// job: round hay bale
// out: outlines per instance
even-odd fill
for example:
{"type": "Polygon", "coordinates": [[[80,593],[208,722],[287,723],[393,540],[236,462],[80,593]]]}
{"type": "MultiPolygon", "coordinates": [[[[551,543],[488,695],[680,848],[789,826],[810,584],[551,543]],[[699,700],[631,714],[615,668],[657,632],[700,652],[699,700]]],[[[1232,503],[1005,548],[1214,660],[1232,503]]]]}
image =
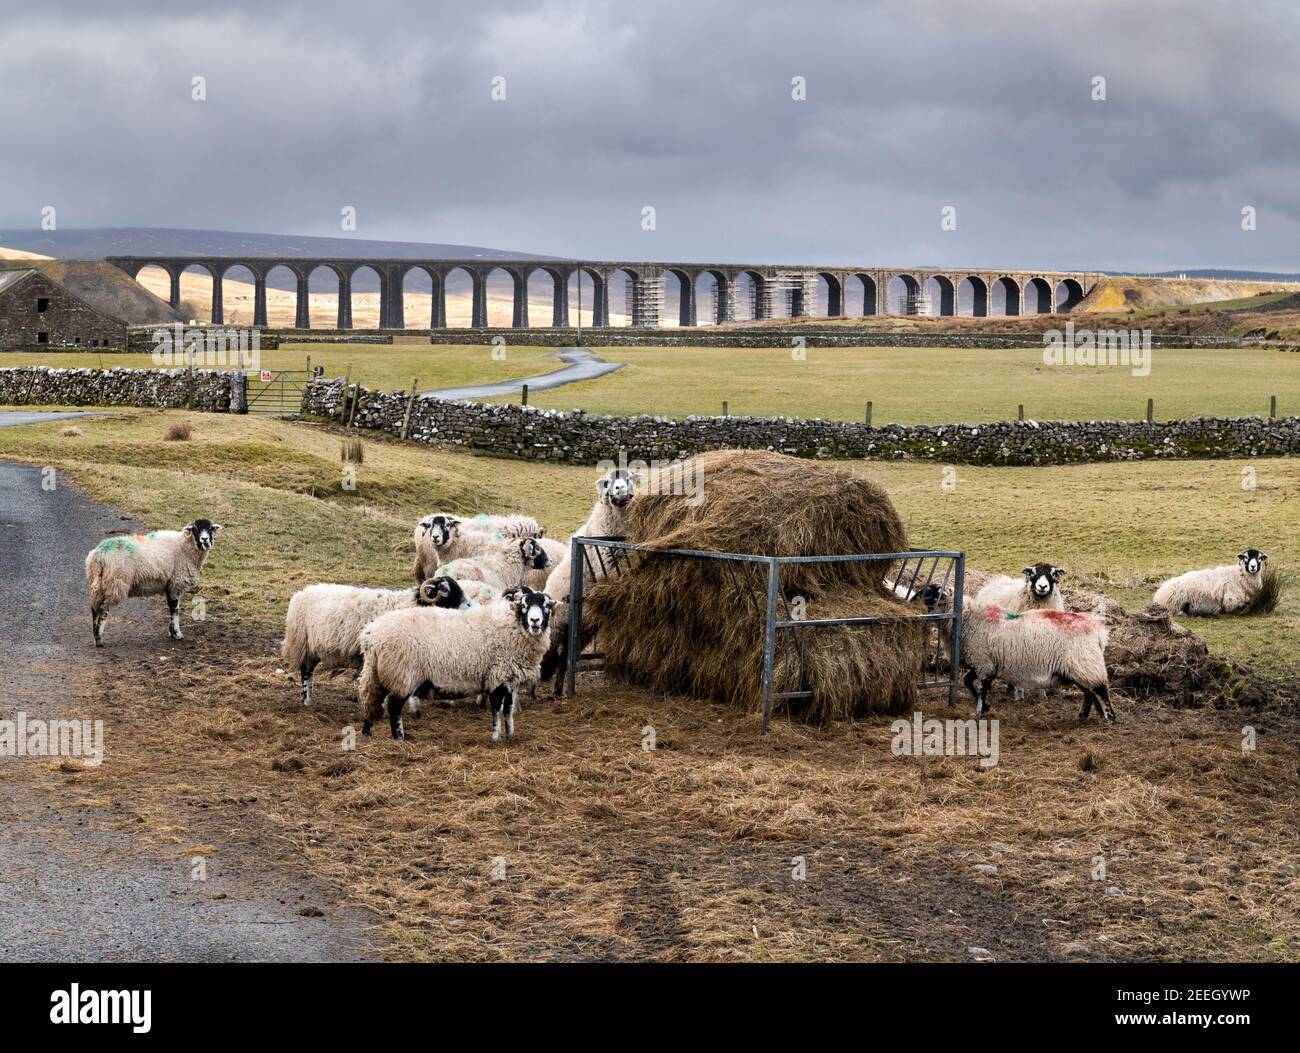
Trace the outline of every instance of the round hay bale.
{"type": "MultiPolygon", "coordinates": [[[[654,475],[628,507],[628,540],[661,549],[680,548],[769,556],[835,555],[907,551],[906,532],[885,490],[870,481],[834,467],[769,452],[724,450],[703,454],[670,473],[654,475]],[[667,492],[676,473],[703,483],[699,495],[667,492]]],[[[626,572],[603,579],[592,589],[583,618],[596,628],[609,674],[656,690],[724,700],[751,711],[761,706],[763,633],[767,568],[762,565],[650,554],[626,572]]],[[[797,690],[800,649],[811,700],[792,700],[783,707],[804,720],[821,721],[871,713],[900,713],[912,708],[922,668],[924,635],[919,622],[896,622],[869,626],[809,628],[779,633],[774,690],[797,690]]],[[[898,602],[882,584],[891,564],[861,563],[788,565],[782,569],[780,617],[786,620],[788,605],[801,607],[803,618],[916,615],[917,609],[898,602]]]]}

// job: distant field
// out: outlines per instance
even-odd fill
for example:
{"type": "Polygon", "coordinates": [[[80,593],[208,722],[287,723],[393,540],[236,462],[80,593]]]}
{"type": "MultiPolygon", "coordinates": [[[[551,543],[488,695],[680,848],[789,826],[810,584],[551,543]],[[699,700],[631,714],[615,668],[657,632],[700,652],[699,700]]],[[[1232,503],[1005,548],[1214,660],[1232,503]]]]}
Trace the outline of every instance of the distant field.
{"type": "MultiPolygon", "coordinates": [[[[295,344],[278,350],[260,351],[260,367],[268,369],[303,369],[310,354],[313,367],[324,366],[328,377],[344,376],[351,365],[351,377],[367,387],[382,390],[409,390],[413,378],[419,377],[421,389],[449,387],[501,381],[560,368],[562,363],[545,357],[554,349],[539,347],[506,347],[504,359],[494,359],[488,345],[431,345],[424,340],[408,340],[386,345],[295,344]]],[[[89,352],[45,353],[0,353],[0,366],[43,365],[64,368],[104,367],[156,368],[149,354],[97,354],[89,352]]]]}
{"type": "Polygon", "coordinates": [[[874,423],[932,423],[1013,419],[1022,403],[1028,417],[1042,419],[1136,419],[1144,416],[1147,398],[1154,398],[1157,417],[1268,414],[1270,393],[1278,396],[1280,414],[1300,413],[1300,355],[1262,349],[1154,351],[1150,376],[1134,377],[1128,369],[1050,367],[1043,364],[1040,350],[862,348],[858,349],[807,349],[804,361],[795,360],[785,349],[605,348],[596,353],[626,367],[598,379],[531,395],[530,403],[549,408],[616,414],[650,413],[673,417],[719,413],[725,399],[732,414],[861,420],[867,400],[874,402],[874,423]]]}

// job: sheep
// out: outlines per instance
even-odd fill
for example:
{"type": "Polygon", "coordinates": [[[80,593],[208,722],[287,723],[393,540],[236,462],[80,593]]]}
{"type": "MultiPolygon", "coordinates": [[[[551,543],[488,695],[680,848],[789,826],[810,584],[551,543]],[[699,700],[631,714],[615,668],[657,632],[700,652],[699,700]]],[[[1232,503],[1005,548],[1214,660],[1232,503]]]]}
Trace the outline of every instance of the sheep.
{"type": "Polygon", "coordinates": [[[1084,704],[1079,719],[1088,719],[1094,703],[1107,722],[1115,722],[1104,655],[1109,633],[1101,616],[1043,609],[1013,612],[997,606],[963,603],[961,640],[963,664],[969,668],[963,681],[975,700],[977,718],[989,710],[989,689],[995,676],[1018,686],[1044,687],[1056,683],[1074,684],[1083,692],[1084,704]]]}
{"type": "Polygon", "coordinates": [[[428,607],[388,612],[367,625],[360,636],[364,663],[357,690],[366,736],[387,707],[392,738],[405,739],[401,704],[409,695],[446,697],[489,693],[492,742],[499,741],[503,721],[507,737],[513,737],[517,689],[539,679],[541,661],[549,642],[551,613],[556,601],[523,585],[494,603],[457,614],[428,607]]]}
{"type": "Polygon", "coordinates": [[[145,535],[115,536],[102,541],[86,556],[85,567],[92,617],[92,628],[95,647],[103,647],[103,629],[108,611],[129,597],[165,595],[169,613],[169,634],[172,639],[182,639],[179,610],[184,592],[194,589],[222,526],[200,517],[180,530],[153,531],[145,535]]]}
{"type": "Polygon", "coordinates": [[[547,564],[545,568],[526,571],[523,583],[536,591],[544,591],[546,586],[555,567],[564,560],[569,553],[569,548],[566,544],[550,538],[538,537],[536,539],[547,555],[547,564]]]}
{"type": "Polygon", "coordinates": [[[454,560],[439,567],[436,574],[465,580],[482,582],[497,589],[506,589],[522,584],[526,573],[531,570],[539,570],[548,566],[548,556],[539,541],[535,537],[493,541],[494,549],[487,554],[454,560]]]}
{"type": "Polygon", "coordinates": [[[973,593],[975,604],[983,606],[998,606],[1017,613],[1031,609],[1043,609],[1066,610],[1065,601],[1056,585],[1066,572],[1048,563],[1038,562],[1023,569],[1024,580],[1005,575],[997,575],[990,578],[973,593]]]}
{"type": "Polygon", "coordinates": [[[1263,584],[1262,571],[1268,556],[1253,547],[1237,554],[1238,563],[1187,572],[1165,581],[1155,592],[1153,602],[1174,614],[1195,615],[1210,615],[1232,613],[1242,610],[1259,594],[1263,584]]]}
{"type": "Polygon", "coordinates": [[[301,683],[301,700],[304,705],[311,705],[314,670],[322,664],[327,668],[353,666],[359,668],[361,660],[360,635],[365,626],[376,617],[389,611],[425,605],[457,610],[469,608],[470,604],[459,584],[452,578],[428,579],[415,589],[391,589],[332,584],[314,584],[296,592],[289,601],[281,655],[289,669],[298,669],[301,683]]]}
{"type": "MultiPolygon", "coordinates": [[[[507,539],[530,537],[540,540],[544,537],[544,530],[533,517],[521,515],[489,516],[484,514],[468,519],[445,513],[427,515],[416,524],[413,536],[416,553],[414,568],[416,581],[421,582],[434,573],[437,567],[461,559],[489,554],[499,547],[496,542],[507,539]]],[[[554,542],[541,542],[550,554],[553,546],[563,548],[554,542]]],[[[557,552],[551,558],[557,560],[562,553],[557,552]]]]}
{"type": "MultiPolygon", "coordinates": [[[[614,469],[596,481],[597,498],[586,521],[571,535],[562,557],[546,580],[544,591],[553,599],[564,604],[554,620],[551,651],[546,658],[546,679],[555,674],[555,693],[559,693],[566,663],[568,612],[568,603],[571,581],[571,543],[574,536],[597,537],[623,537],[626,533],[626,507],[635,495],[636,487],[644,481],[641,475],[621,469],[614,469]]],[[[598,559],[588,576],[591,581],[599,580],[608,570],[598,559]]]]}

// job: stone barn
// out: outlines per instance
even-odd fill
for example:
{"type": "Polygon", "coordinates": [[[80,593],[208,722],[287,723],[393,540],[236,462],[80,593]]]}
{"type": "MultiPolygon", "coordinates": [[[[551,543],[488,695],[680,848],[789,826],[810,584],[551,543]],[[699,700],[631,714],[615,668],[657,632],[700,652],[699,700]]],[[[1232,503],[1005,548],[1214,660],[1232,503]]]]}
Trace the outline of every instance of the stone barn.
{"type": "Polygon", "coordinates": [[[170,324],[182,318],[165,302],[126,277],[119,269],[98,261],[19,260],[0,265],[0,351],[123,349],[127,344],[127,328],[133,325],[170,324]]]}

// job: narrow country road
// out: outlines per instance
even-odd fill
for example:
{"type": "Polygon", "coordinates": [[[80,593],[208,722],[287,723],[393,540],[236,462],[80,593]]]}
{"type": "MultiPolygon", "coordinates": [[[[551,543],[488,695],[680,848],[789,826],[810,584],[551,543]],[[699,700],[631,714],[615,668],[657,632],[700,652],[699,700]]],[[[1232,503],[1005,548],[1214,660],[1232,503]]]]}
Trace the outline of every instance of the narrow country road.
{"type": "MultiPolygon", "coordinates": [[[[213,866],[201,884],[192,879],[190,859],[154,854],[106,822],[103,809],[60,809],[48,788],[57,762],[47,757],[12,756],[12,748],[0,752],[0,791],[5,801],[0,839],[0,961],[338,961],[366,959],[369,918],[353,911],[300,913],[302,892],[327,903],[334,893],[258,858],[214,845],[213,866]]],[[[39,467],[0,462],[0,639],[5,667],[0,679],[0,721],[44,719],[55,715],[80,719],[97,711],[89,689],[90,671],[116,668],[112,649],[93,649],[83,570],[84,555],[110,530],[138,530],[137,525],[57,479],[52,490],[39,467]]],[[[109,631],[120,647],[167,648],[161,598],[130,600],[117,610],[109,631]]],[[[104,766],[113,765],[113,721],[104,728],[104,766]]]]}
{"type": "Polygon", "coordinates": [[[0,413],[0,427],[37,423],[48,423],[54,421],[95,415],[87,412],[40,412],[6,411],[0,413]]]}
{"type": "Polygon", "coordinates": [[[448,400],[464,400],[493,397],[520,393],[524,384],[528,385],[531,391],[545,390],[599,377],[622,368],[623,364],[609,362],[598,357],[588,348],[569,347],[560,349],[549,357],[559,358],[567,366],[552,372],[495,383],[421,392],[421,397],[430,397],[448,400]]]}

